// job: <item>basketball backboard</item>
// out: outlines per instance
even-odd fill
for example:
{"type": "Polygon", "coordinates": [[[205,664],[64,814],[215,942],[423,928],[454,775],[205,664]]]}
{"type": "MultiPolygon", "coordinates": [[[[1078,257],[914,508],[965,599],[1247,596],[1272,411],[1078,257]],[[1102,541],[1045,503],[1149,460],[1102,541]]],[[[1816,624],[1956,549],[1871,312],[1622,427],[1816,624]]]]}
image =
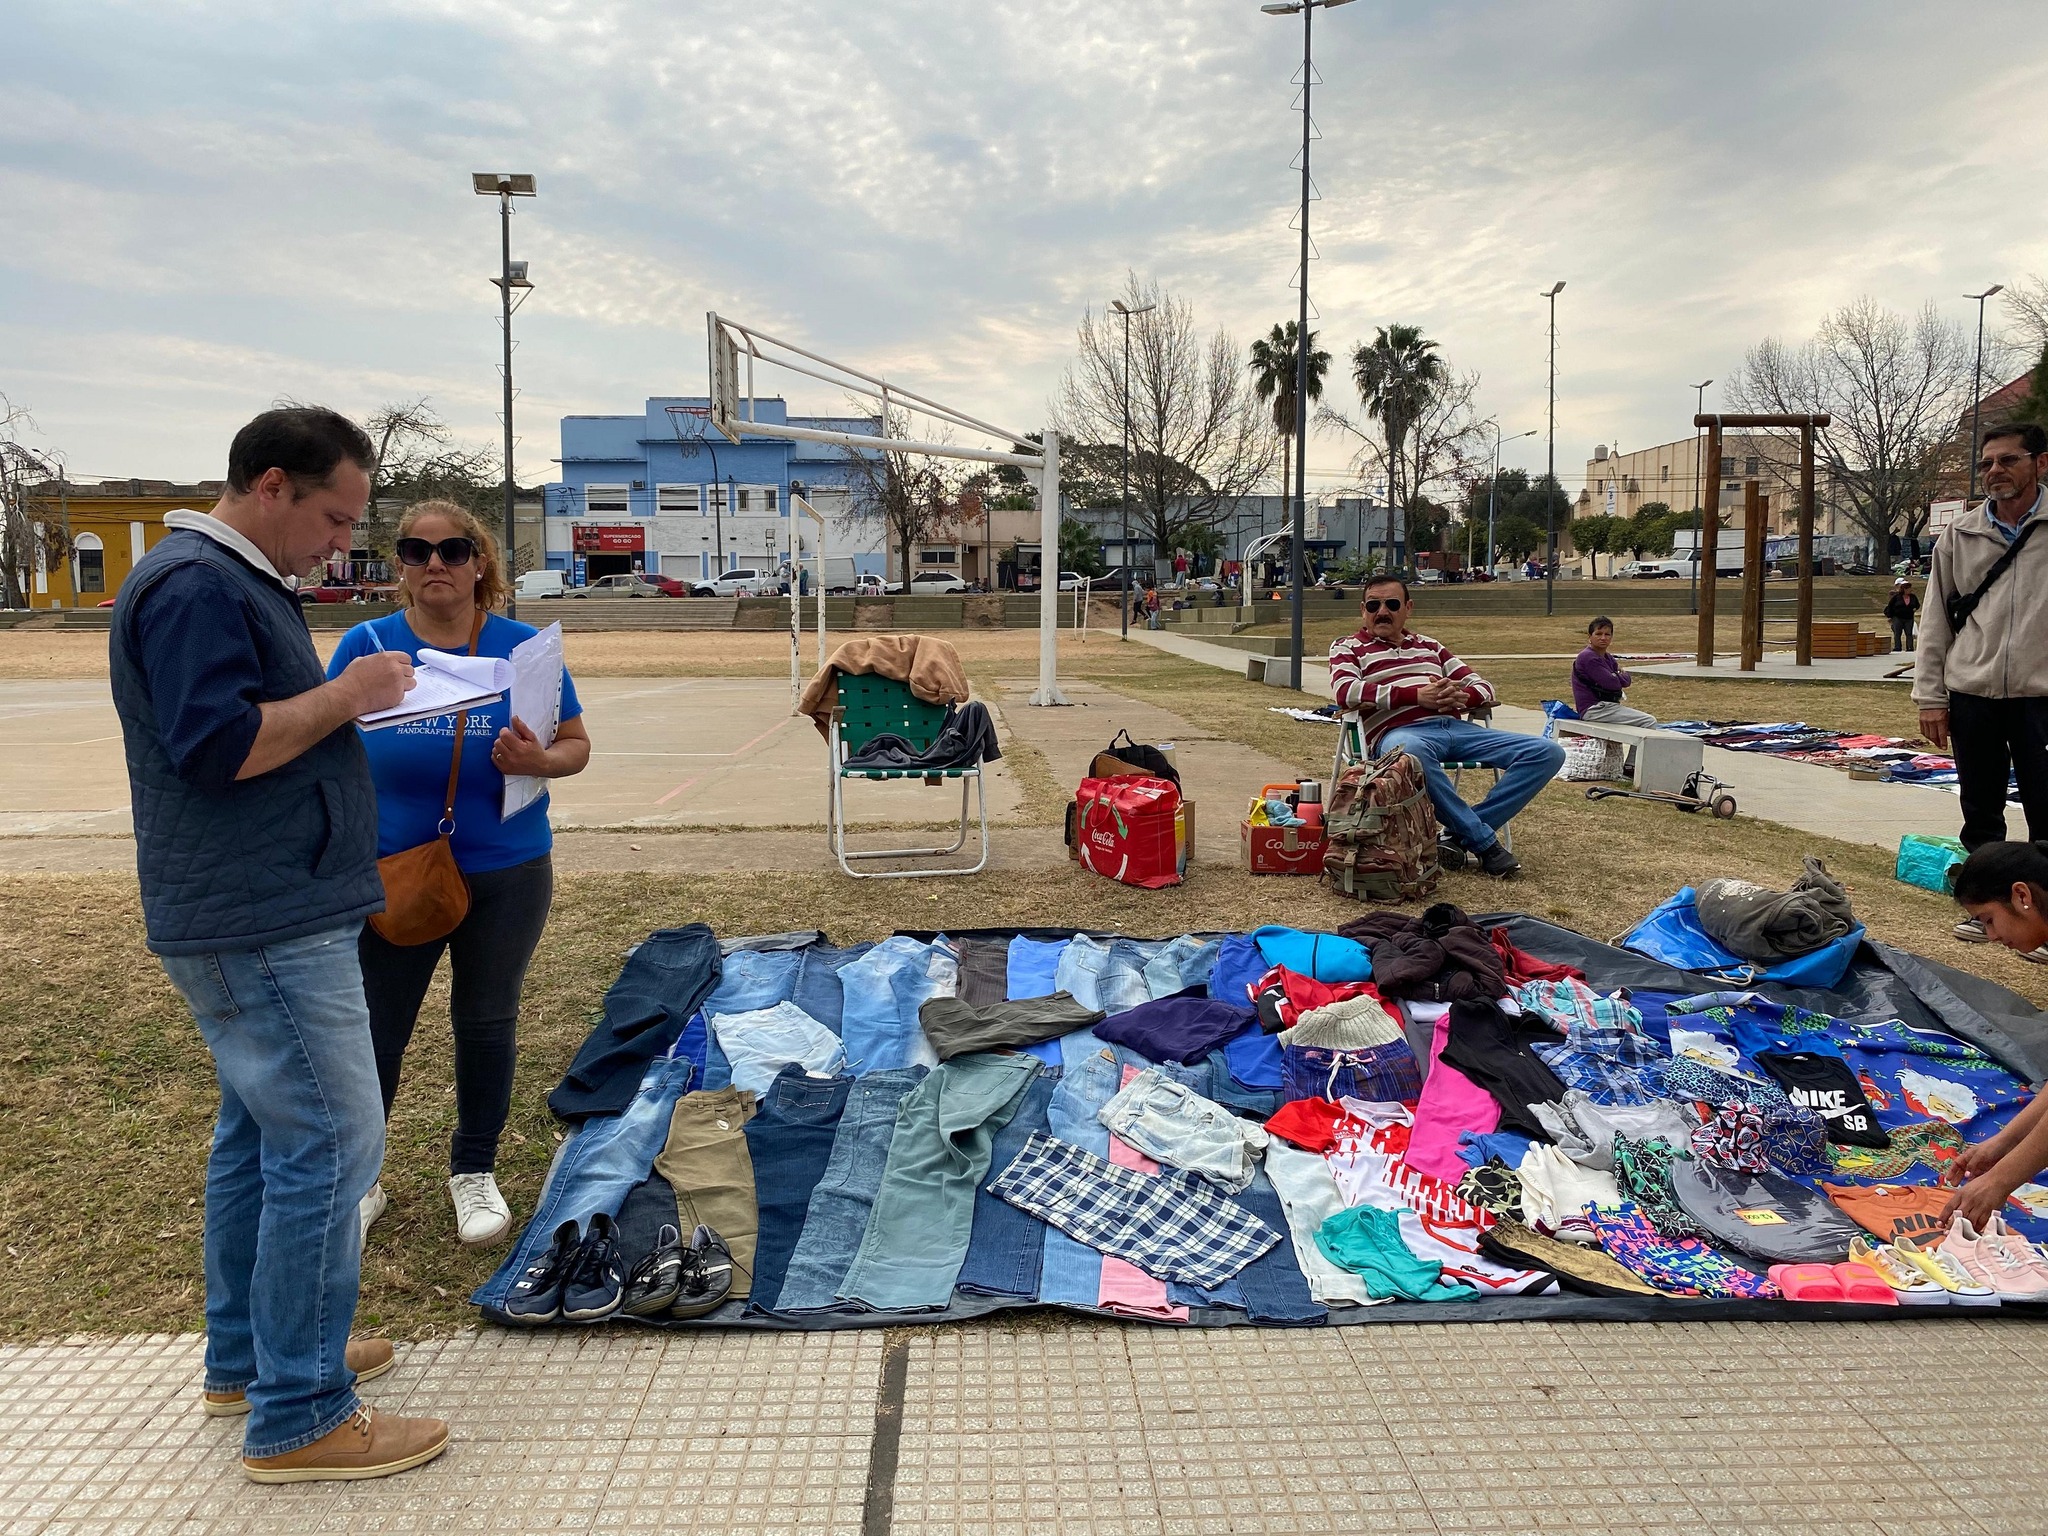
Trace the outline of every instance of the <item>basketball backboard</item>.
{"type": "Polygon", "coordinates": [[[739,385],[739,357],[737,344],[721,325],[716,312],[707,313],[707,334],[709,354],[709,421],[712,426],[734,444],[740,442],[739,385]]]}

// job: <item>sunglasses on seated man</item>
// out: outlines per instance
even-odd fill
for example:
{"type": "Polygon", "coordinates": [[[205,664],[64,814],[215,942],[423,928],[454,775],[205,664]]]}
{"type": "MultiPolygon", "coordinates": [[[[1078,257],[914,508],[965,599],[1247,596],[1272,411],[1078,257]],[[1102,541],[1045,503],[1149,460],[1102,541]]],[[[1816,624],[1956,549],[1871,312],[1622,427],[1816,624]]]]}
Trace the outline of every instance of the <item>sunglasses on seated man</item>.
{"type": "Polygon", "coordinates": [[[445,566],[454,567],[468,563],[474,557],[475,545],[471,538],[456,536],[435,542],[416,537],[401,538],[396,541],[395,551],[400,562],[409,567],[425,567],[437,552],[445,566]]]}
{"type": "Polygon", "coordinates": [[[1406,598],[1394,598],[1378,599],[1368,598],[1363,600],[1363,607],[1366,613],[1377,613],[1384,609],[1390,612],[1398,612],[1405,604],[1406,598]]]}

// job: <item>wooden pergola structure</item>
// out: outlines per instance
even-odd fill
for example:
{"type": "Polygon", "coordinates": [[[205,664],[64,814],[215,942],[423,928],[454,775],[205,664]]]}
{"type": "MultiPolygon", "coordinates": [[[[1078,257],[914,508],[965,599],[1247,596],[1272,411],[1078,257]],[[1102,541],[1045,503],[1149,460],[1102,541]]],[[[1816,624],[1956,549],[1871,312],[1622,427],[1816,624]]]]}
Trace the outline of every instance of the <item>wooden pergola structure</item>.
{"type": "MultiPolygon", "coordinates": [[[[1815,433],[1831,424],[1830,414],[1698,414],[1694,426],[1707,428],[1706,461],[1713,469],[1705,481],[1702,508],[1696,666],[1713,668],[1716,609],[1717,559],[1721,485],[1720,463],[1724,429],[1797,428],[1801,434],[1800,486],[1795,664],[1808,667],[1812,660],[1813,587],[1813,534],[1816,496],[1815,433]]],[[[1740,670],[1755,671],[1762,651],[1764,575],[1764,532],[1757,484],[1752,479],[1746,487],[1740,670]]]]}

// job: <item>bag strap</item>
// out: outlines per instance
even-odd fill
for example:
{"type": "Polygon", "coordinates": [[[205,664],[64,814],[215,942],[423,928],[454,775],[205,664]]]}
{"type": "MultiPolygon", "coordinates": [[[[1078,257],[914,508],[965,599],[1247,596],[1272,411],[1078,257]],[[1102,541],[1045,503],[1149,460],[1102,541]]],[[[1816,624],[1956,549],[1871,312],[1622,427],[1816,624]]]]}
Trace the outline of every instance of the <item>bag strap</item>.
{"type": "Polygon", "coordinates": [[[1997,559],[1975,590],[1967,595],[1951,595],[1946,606],[1952,632],[1959,634],[1989,590],[2012,565],[2031,535],[2044,519],[2038,514],[2029,519],[2016,538],[1997,559]]]}
{"type": "MultiPolygon", "coordinates": [[[[451,838],[455,826],[453,813],[457,792],[468,709],[463,709],[457,716],[451,760],[451,767],[446,791],[443,815],[437,825],[437,835],[444,840],[451,838]]],[[[476,615],[467,652],[470,657],[476,656],[485,615],[480,608],[476,615]]]]}

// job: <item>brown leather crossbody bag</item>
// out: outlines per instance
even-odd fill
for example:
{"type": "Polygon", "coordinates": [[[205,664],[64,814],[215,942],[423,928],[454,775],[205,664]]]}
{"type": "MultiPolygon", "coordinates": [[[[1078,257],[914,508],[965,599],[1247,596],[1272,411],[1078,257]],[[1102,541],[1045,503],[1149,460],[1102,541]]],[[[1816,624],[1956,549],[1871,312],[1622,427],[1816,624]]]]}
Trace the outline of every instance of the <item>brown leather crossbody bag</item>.
{"type": "MultiPolygon", "coordinates": [[[[392,945],[413,946],[436,941],[455,931],[468,913],[471,897],[470,886],[453,857],[451,841],[455,827],[454,812],[468,711],[458,713],[443,813],[433,840],[380,859],[377,867],[385,891],[385,909],[367,919],[374,930],[392,945]]],[[[484,615],[479,610],[467,654],[476,655],[484,615]]]]}

